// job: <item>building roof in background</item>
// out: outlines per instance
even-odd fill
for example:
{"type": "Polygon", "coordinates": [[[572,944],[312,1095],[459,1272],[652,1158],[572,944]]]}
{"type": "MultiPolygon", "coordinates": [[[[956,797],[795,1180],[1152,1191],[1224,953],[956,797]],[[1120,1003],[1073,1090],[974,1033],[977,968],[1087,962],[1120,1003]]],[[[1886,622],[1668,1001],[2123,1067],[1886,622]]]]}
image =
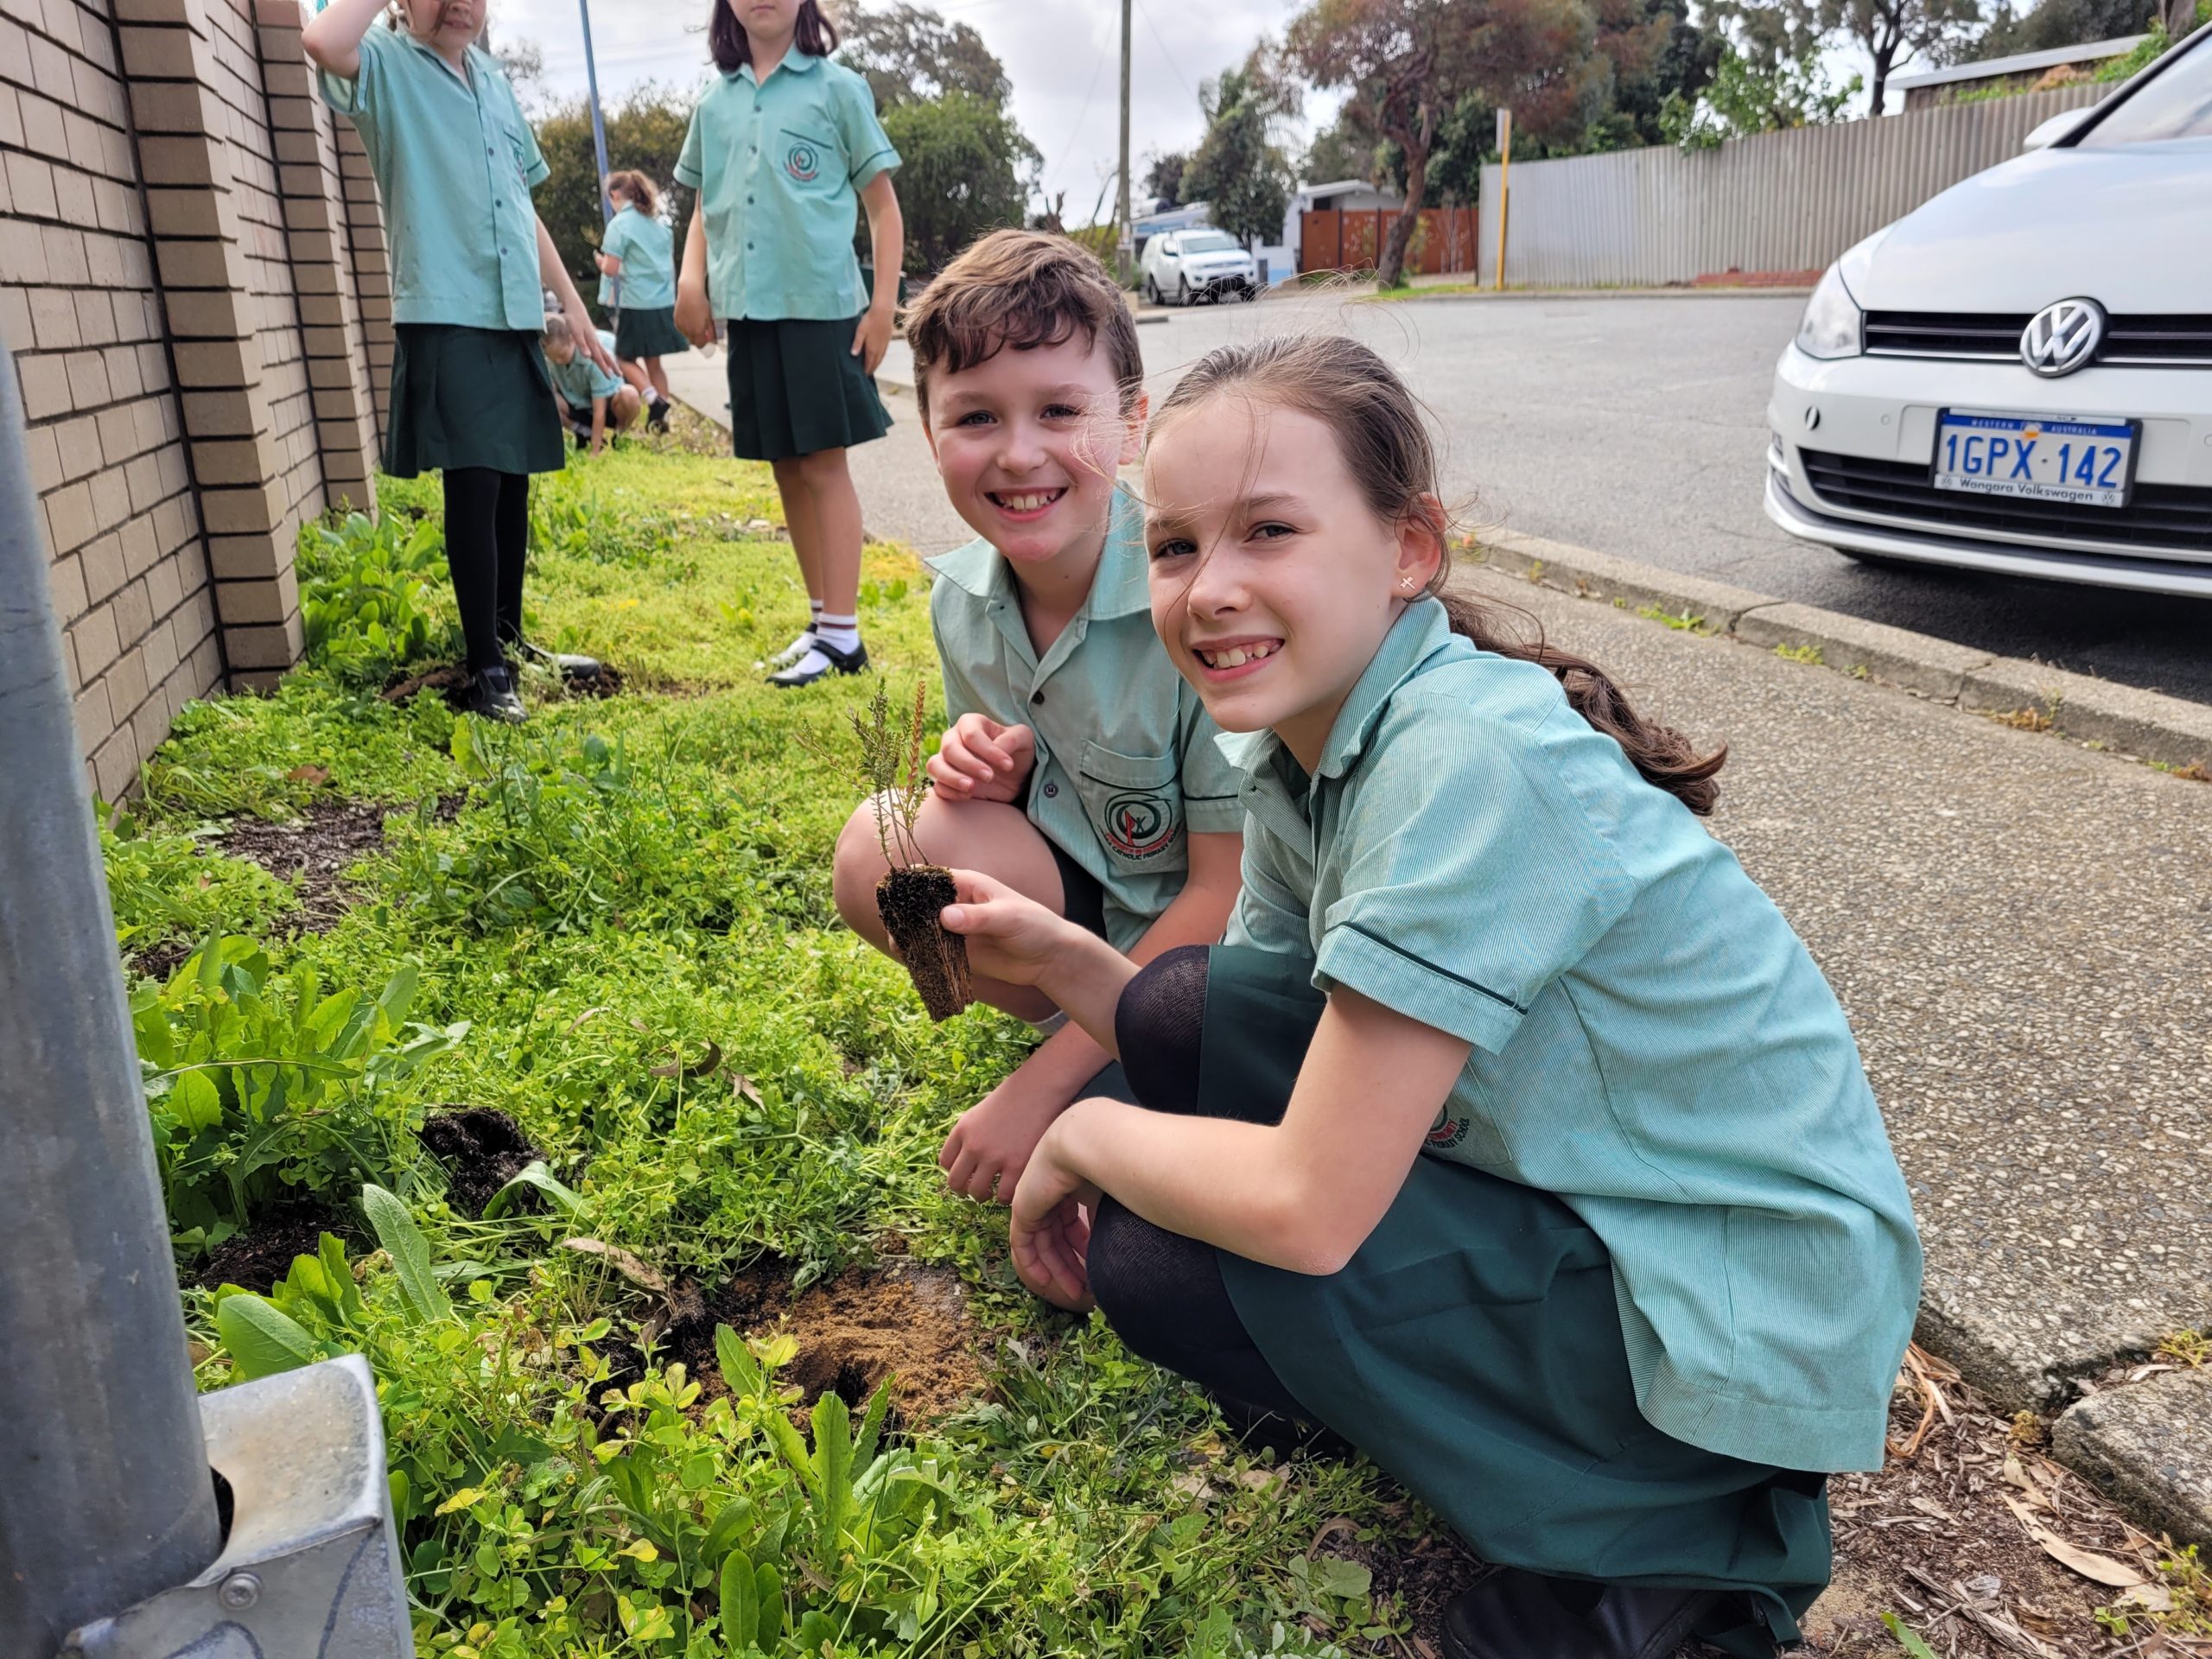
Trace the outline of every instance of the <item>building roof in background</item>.
{"type": "Polygon", "coordinates": [[[2066,65],[2120,56],[2131,51],[2145,37],[2136,35],[1960,64],[1939,70],[1891,78],[1887,85],[1898,90],[1986,79],[2066,65]]]}

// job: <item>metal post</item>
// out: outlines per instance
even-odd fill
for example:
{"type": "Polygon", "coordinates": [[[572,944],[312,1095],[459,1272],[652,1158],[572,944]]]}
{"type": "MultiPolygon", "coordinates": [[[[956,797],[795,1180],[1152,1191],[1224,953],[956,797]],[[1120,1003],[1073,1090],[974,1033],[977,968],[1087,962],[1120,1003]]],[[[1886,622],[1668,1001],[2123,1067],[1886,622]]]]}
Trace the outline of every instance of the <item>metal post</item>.
{"type": "Polygon", "coordinates": [[[1504,278],[1510,194],[1510,168],[1512,136],[1512,115],[1510,108],[1500,108],[1497,113],[1497,133],[1501,158],[1498,213],[1498,239],[1496,260],[1496,287],[1501,290],[1504,288],[1504,278]]]}
{"type": "Polygon", "coordinates": [[[1120,117],[1118,163],[1117,255],[1118,276],[1125,284],[1134,282],[1133,257],[1134,246],[1130,167],[1132,67],[1132,0],[1121,0],[1120,117]]]}
{"type": "MultiPolygon", "coordinates": [[[[602,214],[602,226],[611,223],[613,213],[606,195],[605,183],[609,169],[604,122],[596,80],[595,64],[588,10],[589,0],[579,0],[589,103],[597,169],[596,192],[602,214]]],[[[612,278],[613,303],[619,308],[620,298],[620,278],[612,278]]]]}
{"type": "Polygon", "coordinates": [[[0,1277],[0,1652],[49,1659],[74,1626],[190,1579],[215,1559],[222,1541],[108,899],[86,790],[23,446],[13,360],[0,345],[0,1119],[8,1143],[0,1160],[0,1215],[7,1217],[0,1277]]]}

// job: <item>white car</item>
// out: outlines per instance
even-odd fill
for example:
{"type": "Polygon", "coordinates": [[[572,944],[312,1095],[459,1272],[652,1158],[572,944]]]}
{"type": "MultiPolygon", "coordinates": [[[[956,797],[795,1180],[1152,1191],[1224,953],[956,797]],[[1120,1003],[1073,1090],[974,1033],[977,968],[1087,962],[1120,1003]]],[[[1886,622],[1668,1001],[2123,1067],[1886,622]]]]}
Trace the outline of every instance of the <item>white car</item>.
{"type": "Polygon", "coordinates": [[[1258,293],[1259,278],[1256,260],[1226,233],[1211,228],[1202,227],[1155,235],[1147,242],[1140,264],[1143,297],[1154,303],[1187,305],[1206,298],[1253,299],[1258,293]]]}
{"type": "Polygon", "coordinates": [[[1964,181],[1851,250],[1824,275],[1776,370],[1765,510],[1789,534],[1868,562],[1912,562],[2180,595],[2212,597],[2212,28],[2203,28],[2099,105],[2059,117],[2029,137],[2030,152],[1964,181]]]}

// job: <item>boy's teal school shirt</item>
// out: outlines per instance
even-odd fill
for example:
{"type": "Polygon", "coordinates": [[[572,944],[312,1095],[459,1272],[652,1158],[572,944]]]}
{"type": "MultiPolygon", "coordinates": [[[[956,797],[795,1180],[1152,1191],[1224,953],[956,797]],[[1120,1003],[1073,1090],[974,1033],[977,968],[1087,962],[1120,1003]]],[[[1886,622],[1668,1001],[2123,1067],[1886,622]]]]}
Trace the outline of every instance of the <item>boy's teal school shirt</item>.
{"type": "Polygon", "coordinates": [[[1243,825],[1236,771],[1215,745],[1219,730],[1167,658],[1150,620],[1141,510],[1125,490],[1116,488],[1107,541],[1085,604],[1040,659],[1032,646],[1010,567],[983,538],[927,562],[938,575],[931,594],[931,621],[943,673],[948,721],[977,711],[1002,724],[1030,726],[1037,738],[1025,812],[1039,831],[1102,883],[1109,941],[1126,953],[1182,889],[1189,873],[1187,833],[1235,833],[1243,825]]]}
{"type": "Polygon", "coordinates": [[[378,24],[363,35],[359,76],[349,82],[321,71],[317,79],[326,103],[353,120],[379,186],[391,259],[394,321],[539,332],[544,313],[536,216],[530,194],[550,170],[496,60],[476,47],[468,48],[465,78],[410,35],[378,24]]]}
{"type": "MultiPolygon", "coordinates": [[[[626,383],[618,376],[601,368],[579,350],[566,365],[546,362],[555,390],[568,402],[588,410],[596,397],[613,397],[626,383]]],[[[599,340],[612,358],[614,348],[614,335],[605,330],[596,330],[599,340]]]]}
{"type": "Polygon", "coordinates": [[[1649,1423],[1677,1440],[1749,1461],[1819,1471],[1880,1466],[1891,1386],[1915,1320],[1922,1259],[1906,1189],[1840,1006],[1777,908],[1677,798],[1641,779],[1618,745],[1577,715],[1548,670],[1482,651],[1449,630],[1440,601],[1414,604],[1394,626],[1338,715],[1311,779],[1267,730],[1219,740],[1240,769],[1246,818],[1243,890],[1227,941],[1310,958],[1317,988],[1345,988],[1474,1046],[1424,1150],[1560,1196],[1608,1246],[1637,1397],[1649,1423]]]}
{"type": "Polygon", "coordinates": [[[841,320],[856,317],[868,307],[854,247],[858,192],[900,160],[876,116],[874,96],[865,79],[842,66],[793,49],[762,83],[756,83],[750,63],[715,79],[698,101],[676,169],[677,181],[698,191],[709,241],[709,294],[714,316],[738,320],[841,320]]]}
{"type": "Polygon", "coordinates": [[[614,277],[602,273],[599,296],[601,305],[646,310],[671,308],[675,303],[675,283],[672,259],[672,232],[667,225],[632,206],[626,206],[607,224],[601,251],[621,261],[619,293],[614,277]]]}

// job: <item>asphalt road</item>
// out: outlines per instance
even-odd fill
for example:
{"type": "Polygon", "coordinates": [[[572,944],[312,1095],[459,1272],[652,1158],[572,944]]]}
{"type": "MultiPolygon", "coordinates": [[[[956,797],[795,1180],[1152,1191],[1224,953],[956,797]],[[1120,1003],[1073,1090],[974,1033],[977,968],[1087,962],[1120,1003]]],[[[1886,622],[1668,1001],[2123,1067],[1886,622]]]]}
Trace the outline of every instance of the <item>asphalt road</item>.
{"type": "Polygon", "coordinates": [[[1157,389],[1213,346],[1284,326],[1344,327],[1373,346],[1411,380],[1446,435],[1446,480],[1473,529],[1491,524],[1734,583],[1752,590],[2199,701],[2212,702],[2212,603],[1957,573],[1878,571],[1783,536],[1762,511],[1767,402],[1774,360],[1796,328],[1803,302],[1796,297],[1700,296],[1541,300],[1433,299],[1386,305],[1291,300],[1180,312],[1140,332],[1157,389]]]}

